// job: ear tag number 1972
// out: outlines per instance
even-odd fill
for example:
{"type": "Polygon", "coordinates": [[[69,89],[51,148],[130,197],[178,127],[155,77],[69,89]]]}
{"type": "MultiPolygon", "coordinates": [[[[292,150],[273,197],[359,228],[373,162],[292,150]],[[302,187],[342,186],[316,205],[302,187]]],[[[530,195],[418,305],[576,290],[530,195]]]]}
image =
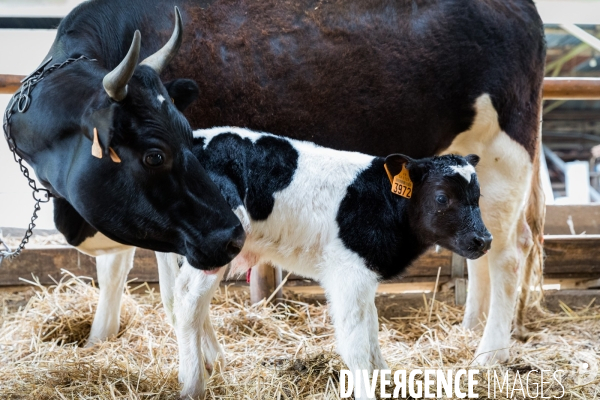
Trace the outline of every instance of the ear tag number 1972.
{"type": "Polygon", "coordinates": [[[413,184],[410,178],[408,170],[407,171],[405,163],[402,167],[402,169],[398,175],[394,176],[392,183],[392,193],[396,194],[402,197],[411,199],[413,188],[413,184]]]}

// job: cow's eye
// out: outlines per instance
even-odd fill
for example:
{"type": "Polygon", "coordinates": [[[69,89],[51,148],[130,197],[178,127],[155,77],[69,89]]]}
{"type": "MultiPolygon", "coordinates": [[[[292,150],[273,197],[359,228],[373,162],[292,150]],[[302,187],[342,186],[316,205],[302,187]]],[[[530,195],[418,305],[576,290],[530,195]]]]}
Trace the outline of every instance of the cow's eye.
{"type": "Polygon", "coordinates": [[[448,199],[446,195],[441,194],[436,196],[436,202],[442,205],[446,205],[448,203],[448,199]]]}
{"type": "Polygon", "coordinates": [[[153,151],[146,153],[144,157],[144,162],[147,166],[152,167],[158,167],[162,165],[164,163],[165,157],[163,153],[158,151],[153,151]]]}

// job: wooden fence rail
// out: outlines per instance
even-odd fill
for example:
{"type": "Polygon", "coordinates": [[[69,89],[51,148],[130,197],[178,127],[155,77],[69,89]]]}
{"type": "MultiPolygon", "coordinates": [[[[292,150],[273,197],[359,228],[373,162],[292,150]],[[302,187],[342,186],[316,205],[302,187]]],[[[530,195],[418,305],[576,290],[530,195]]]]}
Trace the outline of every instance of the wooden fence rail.
{"type": "MultiPolygon", "coordinates": [[[[547,100],[587,100],[600,99],[600,78],[561,78],[545,78],[543,86],[543,98],[547,100]]],[[[12,94],[20,87],[20,81],[26,76],[20,75],[0,75],[0,94],[12,94]]]]}
{"type": "MultiPolygon", "coordinates": [[[[48,285],[61,278],[61,269],[65,269],[77,275],[96,278],[95,259],[80,253],[73,248],[66,246],[52,246],[36,247],[30,246],[15,260],[5,260],[0,271],[0,286],[9,286],[28,285],[21,278],[31,280],[33,273],[42,284],[48,285]]],[[[565,279],[582,281],[598,279],[600,275],[600,235],[546,235],[545,240],[545,248],[546,256],[544,276],[546,279],[557,280],[565,279]]],[[[451,280],[452,253],[445,249],[438,253],[430,250],[409,267],[403,276],[389,281],[401,283],[435,282],[438,268],[441,268],[440,285],[451,280]]],[[[158,273],[154,251],[138,249],[129,279],[135,279],[140,282],[158,283],[158,273]]],[[[292,275],[286,284],[292,286],[315,285],[314,282],[292,275]]],[[[245,282],[245,275],[236,279],[245,282]]]]}

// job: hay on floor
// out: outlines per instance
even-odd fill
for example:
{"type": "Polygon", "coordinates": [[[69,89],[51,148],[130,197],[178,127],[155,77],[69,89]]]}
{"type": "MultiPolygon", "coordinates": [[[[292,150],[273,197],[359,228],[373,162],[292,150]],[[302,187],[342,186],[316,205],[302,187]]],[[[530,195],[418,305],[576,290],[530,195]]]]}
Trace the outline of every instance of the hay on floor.
{"type": "MultiPolygon", "coordinates": [[[[34,296],[16,312],[9,307],[15,299],[0,298],[0,399],[178,399],[177,346],[173,330],[167,322],[157,293],[140,287],[127,293],[123,300],[120,332],[117,337],[89,348],[82,347],[88,334],[97,302],[98,293],[90,278],[75,277],[67,273],[64,279],[55,286],[47,288],[38,285],[34,296]]],[[[339,370],[345,366],[334,352],[334,333],[325,306],[311,305],[295,300],[276,306],[250,306],[247,291],[221,289],[212,303],[211,314],[218,335],[227,353],[227,365],[222,375],[212,377],[208,384],[208,399],[337,399],[339,370]]],[[[563,370],[561,381],[565,389],[564,398],[591,399],[600,397],[600,307],[591,305],[577,312],[565,306],[561,314],[533,313],[528,326],[539,333],[527,343],[512,342],[510,364],[492,368],[499,376],[508,370],[510,377],[532,370],[563,370]]],[[[381,321],[379,338],[384,356],[392,369],[465,368],[471,361],[481,334],[462,329],[459,324],[463,314],[462,308],[436,302],[430,312],[431,305],[416,311],[411,317],[381,321]]],[[[487,397],[486,370],[480,369],[482,373],[477,391],[482,399],[487,397]]],[[[556,384],[545,392],[545,396],[560,396],[561,388],[556,384]]],[[[496,398],[507,398],[497,392],[496,398]]],[[[515,397],[523,398],[518,390],[515,397]]]]}

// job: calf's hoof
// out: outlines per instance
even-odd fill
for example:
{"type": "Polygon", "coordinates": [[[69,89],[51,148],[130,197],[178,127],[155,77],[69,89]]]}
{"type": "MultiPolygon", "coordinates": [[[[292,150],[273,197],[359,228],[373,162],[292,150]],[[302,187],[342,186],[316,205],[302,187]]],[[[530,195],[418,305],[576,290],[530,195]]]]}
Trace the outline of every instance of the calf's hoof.
{"type": "Polygon", "coordinates": [[[180,399],[184,399],[189,400],[191,399],[196,400],[205,400],[205,389],[204,382],[194,385],[190,387],[184,387],[180,393],[180,399]]]}

